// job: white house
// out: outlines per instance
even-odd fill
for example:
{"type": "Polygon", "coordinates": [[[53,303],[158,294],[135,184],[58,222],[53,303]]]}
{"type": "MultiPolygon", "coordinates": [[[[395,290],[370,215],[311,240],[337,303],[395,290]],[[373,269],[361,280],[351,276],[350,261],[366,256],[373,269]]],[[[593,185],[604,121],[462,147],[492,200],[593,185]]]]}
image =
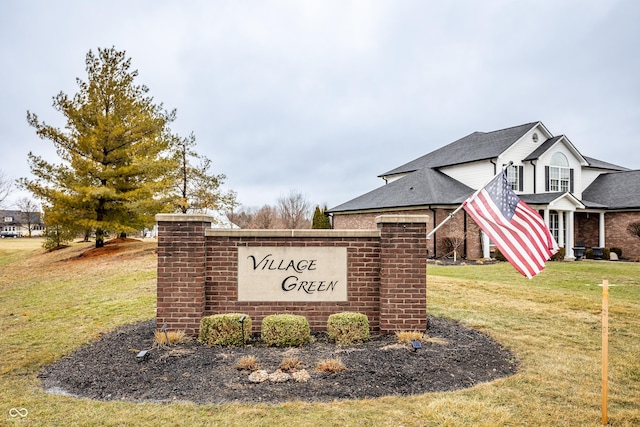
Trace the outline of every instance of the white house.
{"type": "Polygon", "coordinates": [[[11,236],[17,236],[21,237],[26,236],[42,236],[45,227],[41,220],[40,213],[34,212],[24,212],[17,210],[0,210],[0,235],[11,236]]]}
{"type": "MultiPolygon", "coordinates": [[[[476,190],[486,184],[500,169],[513,162],[505,171],[512,188],[522,200],[541,213],[560,247],[565,247],[566,258],[573,258],[573,248],[578,244],[590,247],[622,248],[623,257],[640,259],[640,239],[626,231],[629,225],[640,221],[640,171],[631,170],[583,155],[566,135],[554,136],[540,121],[491,132],[475,132],[425,155],[379,175],[386,183],[380,187],[329,210],[335,229],[375,228],[373,220],[379,214],[388,212],[427,213],[433,218],[432,229],[476,190]]],[[[430,249],[432,257],[446,254],[446,237],[463,234],[465,238],[463,254],[471,258],[489,257],[489,243],[475,223],[462,212],[451,223],[438,231],[430,249]]]]}

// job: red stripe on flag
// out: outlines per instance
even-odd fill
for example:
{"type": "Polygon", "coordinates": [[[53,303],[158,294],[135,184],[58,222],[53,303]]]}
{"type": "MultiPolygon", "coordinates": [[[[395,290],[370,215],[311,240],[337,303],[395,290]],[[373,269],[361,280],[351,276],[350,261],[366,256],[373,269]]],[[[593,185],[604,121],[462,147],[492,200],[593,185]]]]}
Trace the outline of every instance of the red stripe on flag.
{"type": "Polygon", "coordinates": [[[472,217],[485,232],[511,264],[522,274],[528,277],[531,277],[539,272],[543,267],[540,263],[536,261],[530,247],[514,229],[487,195],[483,189],[478,195],[476,199],[469,204],[474,208],[470,213],[472,217]]]}
{"type": "Polygon", "coordinates": [[[482,189],[475,194],[462,205],[465,210],[488,236],[512,265],[522,274],[530,278],[543,270],[546,261],[557,251],[557,246],[546,225],[538,213],[519,199],[515,209],[513,217],[509,220],[505,218],[486,191],[482,189]]]}

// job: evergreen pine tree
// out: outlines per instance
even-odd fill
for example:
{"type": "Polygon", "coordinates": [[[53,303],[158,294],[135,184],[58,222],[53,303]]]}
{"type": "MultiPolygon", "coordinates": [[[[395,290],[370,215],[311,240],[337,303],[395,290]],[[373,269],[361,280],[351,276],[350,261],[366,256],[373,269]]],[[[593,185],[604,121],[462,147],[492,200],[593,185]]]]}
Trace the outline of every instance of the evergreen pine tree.
{"type": "Polygon", "coordinates": [[[314,212],[312,226],[313,229],[330,229],[331,227],[330,221],[328,217],[325,213],[327,209],[326,205],[321,211],[319,205],[317,205],[314,212]]]}
{"type": "Polygon", "coordinates": [[[155,214],[170,209],[170,204],[162,196],[172,179],[170,172],[176,169],[176,162],[170,155],[171,141],[168,125],[175,117],[175,111],[164,111],[162,105],[154,104],[146,86],[137,85],[133,82],[139,73],[130,69],[132,61],[125,57],[125,52],[112,49],[98,49],[97,55],[90,50],[86,56],[87,81],[77,80],[79,90],[72,98],[61,92],[54,98],[53,107],[65,116],[66,124],[63,130],[40,121],[35,114],[27,111],[27,119],[40,138],[52,141],[62,162],[58,164],[50,163],[39,156],[29,152],[30,169],[35,179],[22,178],[19,182],[22,187],[32,192],[47,208],[49,215],[59,226],[75,228],[67,231],[81,232],[90,228],[96,234],[96,247],[101,247],[108,232],[119,233],[132,232],[153,224],[155,214]]]}

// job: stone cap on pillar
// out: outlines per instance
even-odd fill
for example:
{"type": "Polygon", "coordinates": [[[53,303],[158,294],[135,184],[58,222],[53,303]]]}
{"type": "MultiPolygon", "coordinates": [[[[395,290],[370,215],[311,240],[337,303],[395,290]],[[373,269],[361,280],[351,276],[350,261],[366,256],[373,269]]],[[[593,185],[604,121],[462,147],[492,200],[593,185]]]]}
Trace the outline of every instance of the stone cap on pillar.
{"type": "Polygon", "coordinates": [[[399,214],[386,214],[375,217],[375,224],[388,223],[429,223],[429,215],[421,215],[399,214]]]}
{"type": "Polygon", "coordinates": [[[206,222],[210,223],[214,222],[214,217],[209,215],[203,214],[157,214],[155,217],[156,222],[206,222]]]}

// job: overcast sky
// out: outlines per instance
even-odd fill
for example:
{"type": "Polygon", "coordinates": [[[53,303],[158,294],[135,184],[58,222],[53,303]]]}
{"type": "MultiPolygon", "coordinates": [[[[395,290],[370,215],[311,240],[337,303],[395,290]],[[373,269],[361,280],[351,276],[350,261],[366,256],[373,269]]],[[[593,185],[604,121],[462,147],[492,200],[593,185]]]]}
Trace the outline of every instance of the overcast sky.
{"type": "Polygon", "coordinates": [[[235,190],[243,207],[275,205],[278,198],[292,191],[305,194],[312,204],[335,206],[384,184],[377,175],[476,131],[491,131],[541,120],[553,135],[565,134],[583,155],[640,170],[640,1],[552,0],[548,1],[347,1],[59,1],[1,0],[0,25],[0,123],[1,171],[10,178],[31,176],[26,157],[29,150],[58,163],[52,142],[39,139],[26,120],[27,109],[52,125],[64,126],[63,116],[52,108],[52,97],[61,91],[73,96],[77,91],[76,77],[86,80],[85,59],[87,51],[112,46],[127,53],[139,75],[137,83],[147,85],[155,101],[179,113],[171,128],[183,137],[194,131],[198,151],[212,160],[213,172],[226,174],[225,188],[235,190]]]}

